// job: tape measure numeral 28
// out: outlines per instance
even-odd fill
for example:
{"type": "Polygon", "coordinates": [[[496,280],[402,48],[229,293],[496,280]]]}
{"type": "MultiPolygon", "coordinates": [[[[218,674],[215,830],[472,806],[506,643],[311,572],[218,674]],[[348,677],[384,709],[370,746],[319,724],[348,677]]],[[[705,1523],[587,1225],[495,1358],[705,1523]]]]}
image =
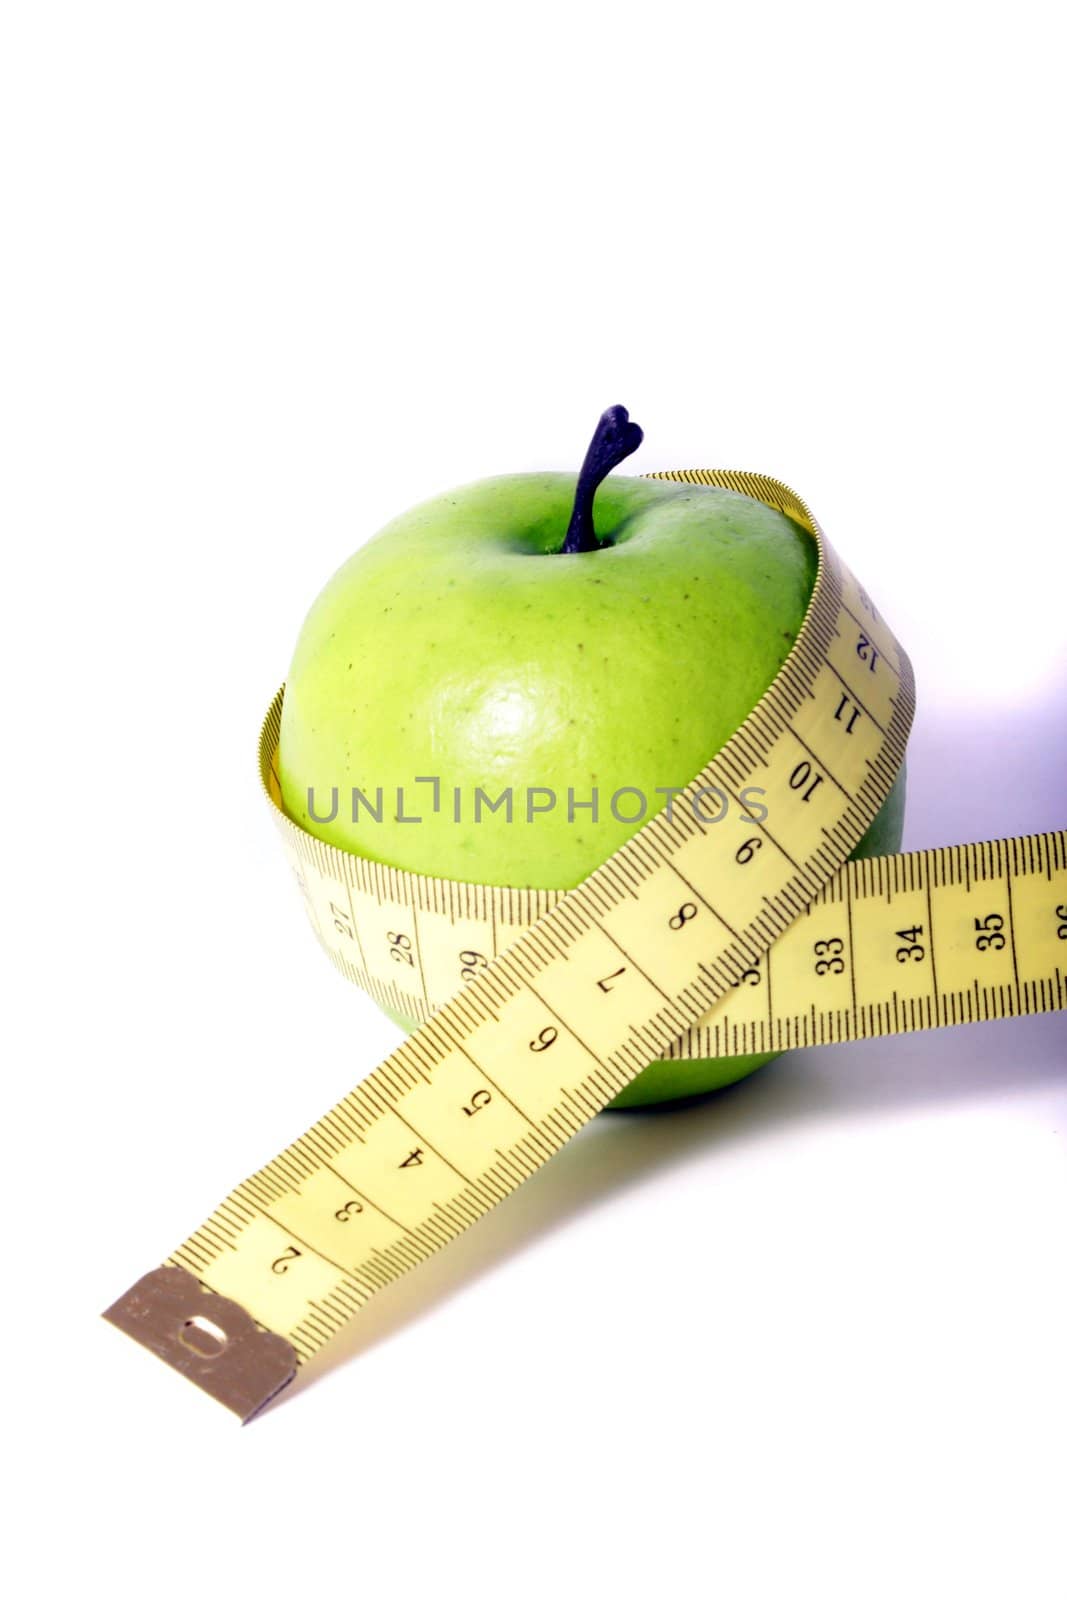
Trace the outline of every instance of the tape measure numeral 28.
{"type": "Polygon", "coordinates": [[[420,1020],[420,1028],[293,1144],[238,1187],[164,1265],[139,1280],[104,1315],[243,1417],[251,1416],[383,1286],[440,1248],[531,1175],[654,1058],[768,1050],[1063,1007],[1067,950],[1067,835],[1061,833],[846,863],[894,783],[915,707],[910,663],[865,592],[835,555],[806,506],[784,484],[750,474],[696,471],[658,475],[734,489],[786,512],[819,543],[819,573],[804,625],[780,673],[739,730],[678,798],[574,891],[493,890],[400,872],[322,844],[283,815],[274,767],[282,695],[271,705],[261,739],[261,772],[319,938],[340,970],[386,1004],[420,1020]],[[767,816],[739,835],[701,820],[700,790],[724,791],[743,811],[742,790],[763,789],[767,816]]]}

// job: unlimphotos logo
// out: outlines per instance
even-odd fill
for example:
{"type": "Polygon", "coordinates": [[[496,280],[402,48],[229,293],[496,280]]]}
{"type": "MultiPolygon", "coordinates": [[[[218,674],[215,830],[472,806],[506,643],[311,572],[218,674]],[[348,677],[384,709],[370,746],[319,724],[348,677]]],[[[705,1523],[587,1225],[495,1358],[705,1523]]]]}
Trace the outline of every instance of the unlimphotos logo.
{"type": "MultiPolygon", "coordinates": [[[[404,785],[389,786],[388,810],[385,786],[350,788],[348,805],[351,822],[422,824],[427,812],[461,825],[479,824],[488,819],[530,824],[549,815],[566,816],[567,824],[579,821],[596,823],[610,815],[619,824],[634,825],[663,809],[672,821],[676,803],[689,807],[695,820],[706,825],[724,821],[732,814],[742,821],[762,823],[769,813],[762,800],[767,790],[756,786],[745,787],[734,798],[717,786],[704,786],[689,793],[681,786],[656,786],[651,795],[666,799],[663,806],[637,785],[622,785],[604,797],[597,786],[581,793],[570,785],[563,791],[547,785],[507,786],[494,796],[479,785],[471,789],[446,784],[437,776],[416,776],[411,783],[429,788],[414,792],[404,785]]],[[[330,787],[328,808],[314,785],[307,789],[307,814],[311,823],[332,824],[340,815],[341,791],[336,785],[330,787]]]]}

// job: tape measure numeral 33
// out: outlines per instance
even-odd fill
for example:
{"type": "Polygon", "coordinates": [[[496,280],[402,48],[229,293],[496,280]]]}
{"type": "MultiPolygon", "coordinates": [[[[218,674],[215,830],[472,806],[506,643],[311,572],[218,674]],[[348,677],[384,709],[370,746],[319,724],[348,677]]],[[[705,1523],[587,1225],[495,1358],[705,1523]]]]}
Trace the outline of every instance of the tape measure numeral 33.
{"type": "Polygon", "coordinates": [[[805,504],[783,484],[757,475],[696,470],[653,475],[732,489],[786,512],[818,542],[819,572],[804,625],[780,673],[741,727],[687,788],[574,891],[499,890],[400,872],[328,846],[297,827],[282,811],[274,762],[283,694],[270,707],[260,739],[261,775],[316,933],[338,969],[384,1004],[420,1020],[418,1030],[290,1146],[237,1188],[190,1238],[118,1300],[104,1315],[244,1418],[254,1415],[377,1291],[447,1243],[534,1172],[656,1057],[723,1055],[780,1049],[1064,1008],[1067,955],[1067,836],[1065,832],[847,862],[889,791],[901,763],[915,705],[911,664],[877,609],[833,551],[805,504]],[[744,790],[762,789],[765,815],[740,829],[717,827],[701,813],[701,790],[716,790],[745,812],[744,790]]]}

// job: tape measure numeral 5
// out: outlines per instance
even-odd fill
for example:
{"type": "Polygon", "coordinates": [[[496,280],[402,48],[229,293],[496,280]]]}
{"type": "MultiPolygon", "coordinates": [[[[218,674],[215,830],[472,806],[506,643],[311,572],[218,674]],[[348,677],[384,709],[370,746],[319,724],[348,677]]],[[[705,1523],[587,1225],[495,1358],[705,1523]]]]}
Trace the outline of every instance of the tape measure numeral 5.
{"type": "Polygon", "coordinates": [[[755,475],[696,471],[658,475],[731,488],[785,511],[819,543],[819,571],[805,622],[784,666],[746,722],[668,810],[661,811],[575,891],[494,890],[400,872],[322,844],[283,815],[274,767],[282,694],[273,703],[261,734],[261,773],[317,935],[340,970],[383,1003],[420,1021],[419,1029],[294,1143],[236,1189],[161,1268],[143,1278],[104,1315],[244,1417],[254,1413],[382,1287],[445,1244],[520,1184],[655,1058],[776,1049],[1063,1007],[1067,932],[1067,847],[1062,833],[845,863],[886,797],[901,763],[914,705],[911,665],[866,593],[834,554],[805,505],[781,483],[755,475]],[[702,790],[723,793],[744,813],[744,792],[760,788],[766,814],[737,832],[714,826],[701,813],[702,790]]]}

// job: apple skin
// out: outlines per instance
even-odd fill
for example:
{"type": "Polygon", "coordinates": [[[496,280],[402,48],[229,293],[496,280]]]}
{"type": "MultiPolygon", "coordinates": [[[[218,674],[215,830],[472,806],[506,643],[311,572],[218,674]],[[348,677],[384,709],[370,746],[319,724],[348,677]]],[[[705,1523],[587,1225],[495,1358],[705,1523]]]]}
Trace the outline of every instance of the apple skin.
{"type": "MultiPolygon", "coordinates": [[[[656,788],[683,787],[727,741],[777,674],[801,626],[814,582],[817,555],[811,537],[781,513],[729,490],[652,479],[612,476],[596,492],[597,550],[559,554],[575,492],[575,474],[541,473],[485,479],[416,506],[388,524],[344,564],[319,594],[300,632],[286,684],[278,755],[284,809],[299,825],[330,844],[408,871],[493,885],[567,889],[578,884],[667,802],[656,788]],[[494,799],[509,786],[514,792],[513,819],[485,809],[473,820],[475,789],[494,799]],[[381,823],[362,810],[354,823],[349,802],[353,786],[373,800],[380,785],[385,801],[381,823]],[[528,786],[554,790],[556,808],[525,820],[528,786]],[[621,822],[610,811],[611,795],[625,787],[648,796],[648,810],[638,817],[635,795],[620,798],[621,822]],[[568,820],[568,788],[579,803],[599,792],[599,819],[583,808],[568,820]],[[419,776],[440,778],[442,804],[435,815],[430,784],[414,783],[419,776]],[[462,822],[453,819],[452,795],[462,793],[462,822]],[[337,816],[329,816],[333,787],[340,791],[337,816]]],[[[735,1080],[772,1058],[762,1055],[711,1061],[653,1062],[612,1105],[637,1106],[705,1092],[735,1080]]],[[[887,853],[900,847],[904,774],[855,854],[887,853]]],[[[736,807],[718,826],[741,828],[736,807]]]]}

